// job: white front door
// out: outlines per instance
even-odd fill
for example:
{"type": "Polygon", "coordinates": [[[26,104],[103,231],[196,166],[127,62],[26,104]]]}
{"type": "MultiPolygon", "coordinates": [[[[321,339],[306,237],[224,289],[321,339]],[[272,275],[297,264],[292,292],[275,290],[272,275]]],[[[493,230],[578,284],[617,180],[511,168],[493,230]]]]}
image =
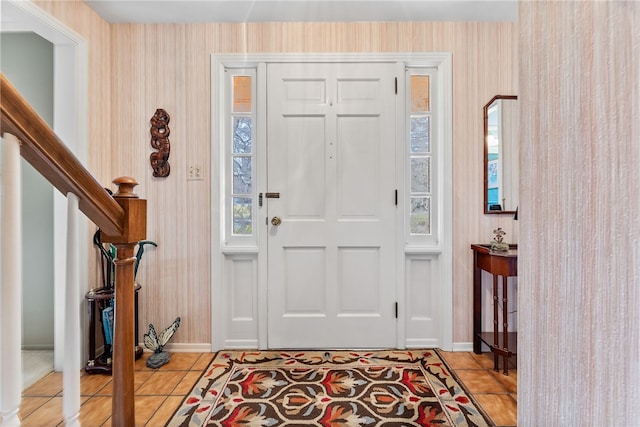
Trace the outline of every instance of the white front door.
{"type": "Polygon", "coordinates": [[[267,103],[268,191],[266,195],[268,238],[268,347],[273,348],[367,348],[396,347],[396,217],[395,192],[397,187],[395,164],[396,142],[396,106],[394,82],[398,65],[393,63],[289,63],[267,65],[267,103]]]}

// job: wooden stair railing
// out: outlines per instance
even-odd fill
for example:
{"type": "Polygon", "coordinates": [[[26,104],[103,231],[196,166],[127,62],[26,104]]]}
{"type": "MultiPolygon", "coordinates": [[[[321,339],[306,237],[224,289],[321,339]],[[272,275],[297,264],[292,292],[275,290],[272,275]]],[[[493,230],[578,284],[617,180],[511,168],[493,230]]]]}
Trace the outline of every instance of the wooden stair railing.
{"type": "Polygon", "coordinates": [[[146,238],[146,200],[138,198],[132,191],[137,184],[133,178],[127,177],[118,178],[112,181],[120,187],[112,197],[48,126],[4,76],[0,72],[0,100],[1,134],[10,133],[20,139],[20,155],[65,196],[71,192],[78,197],[79,209],[103,231],[102,241],[112,243],[117,247],[115,296],[116,316],[114,321],[112,422],[113,426],[135,426],[134,395],[134,272],[134,248],[137,242],[146,238]]]}

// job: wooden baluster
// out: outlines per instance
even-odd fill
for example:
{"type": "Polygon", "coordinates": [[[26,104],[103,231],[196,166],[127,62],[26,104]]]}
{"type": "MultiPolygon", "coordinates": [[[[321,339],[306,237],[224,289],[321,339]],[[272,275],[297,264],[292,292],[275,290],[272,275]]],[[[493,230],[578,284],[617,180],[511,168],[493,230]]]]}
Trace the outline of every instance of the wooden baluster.
{"type": "Polygon", "coordinates": [[[121,177],[112,181],[120,187],[113,197],[121,205],[125,212],[124,233],[120,236],[108,236],[103,233],[102,242],[114,244],[117,250],[115,288],[115,316],[114,323],[112,379],[113,383],[112,412],[112,426],[123,427],[135,426],[134,375],[135,366],[134,340],[134,306],[135,296],[134,265],[135,261],[134,250],[137,242],[146,238],[146,200],[138,198],[132,189],[138,184],[132,177],[121,177]]]}

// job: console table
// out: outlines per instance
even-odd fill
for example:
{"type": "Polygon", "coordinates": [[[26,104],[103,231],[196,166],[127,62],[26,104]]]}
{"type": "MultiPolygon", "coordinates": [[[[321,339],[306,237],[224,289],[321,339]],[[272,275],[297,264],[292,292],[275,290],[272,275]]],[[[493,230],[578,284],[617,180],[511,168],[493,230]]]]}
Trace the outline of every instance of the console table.
{"type": "Polygon", "coordinates": [[[490,244],[472,244],[474,259],[473,302],[474,311],[473,316],[473,341],[474,353],[480,354],[482,342],[488,345],[494,356],[494,370],[499,372],[498,365],[499,356],[503,357],[503,375],[508,375],[507,361],[509,357],[516,354],[517,344],[517,332],[508,332],[507,307],[508,296],[507,291],[507,277],[517,277],[517,245],[510,245],[509,251],[504,252],[492,251],[490,244]],[[482,332],[482,304],[481,295],[482,280],[481,273],[484,269],[493,276],[493,332],[482,332]],[[498,281],[501,277],[502,291],[502,332],[499,331],[499,310],[498,281]]]}

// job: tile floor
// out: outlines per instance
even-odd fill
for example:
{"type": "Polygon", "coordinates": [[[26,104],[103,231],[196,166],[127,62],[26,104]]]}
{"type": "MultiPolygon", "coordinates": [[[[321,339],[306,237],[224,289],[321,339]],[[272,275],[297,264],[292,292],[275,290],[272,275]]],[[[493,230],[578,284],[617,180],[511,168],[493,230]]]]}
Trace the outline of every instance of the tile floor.
{"type": "MultiPolygon", "coordinates": [[[[150,353],[146,353],[136,362],[135,383],[135,396],[136,426],[163,426],[183,400],[203,371],[213,358],[213,353],[174,353],[171,357],[171,362],[155,370],[146,367],[145,361],[150,353]]],[[[441,352],[451,368],[497,426],[516,426],[516,401],[517,371],[514,363],[510,363],[509,377],[493,370],[493,357],[487,353],[479,355],[466,352],[441,352]]],[[[24,390],[20,412],[23,427],[64,426],[62,414],[62,373],[50,373],[32,386],[24,390]]],[[[111,399],[112,389],[111,376],[97,374],[89,375],[83,373],[81,380],[81,401],[80,422],[83,427],[111,426],[111,399]]]]}
{"type": "Polygon", "coordinates": [[[464,384],[467,390],[490,418],[496,426],[517,426],[517,357],[510,357],[508,365],[508,377],[503,374],[502,357],[499,361],[499,372],[493,371],[494,361],[492,353],[484,353],[477,355],[472,352],[447,352],[441,351],[441,354],[451,369],[464,384]]]}

